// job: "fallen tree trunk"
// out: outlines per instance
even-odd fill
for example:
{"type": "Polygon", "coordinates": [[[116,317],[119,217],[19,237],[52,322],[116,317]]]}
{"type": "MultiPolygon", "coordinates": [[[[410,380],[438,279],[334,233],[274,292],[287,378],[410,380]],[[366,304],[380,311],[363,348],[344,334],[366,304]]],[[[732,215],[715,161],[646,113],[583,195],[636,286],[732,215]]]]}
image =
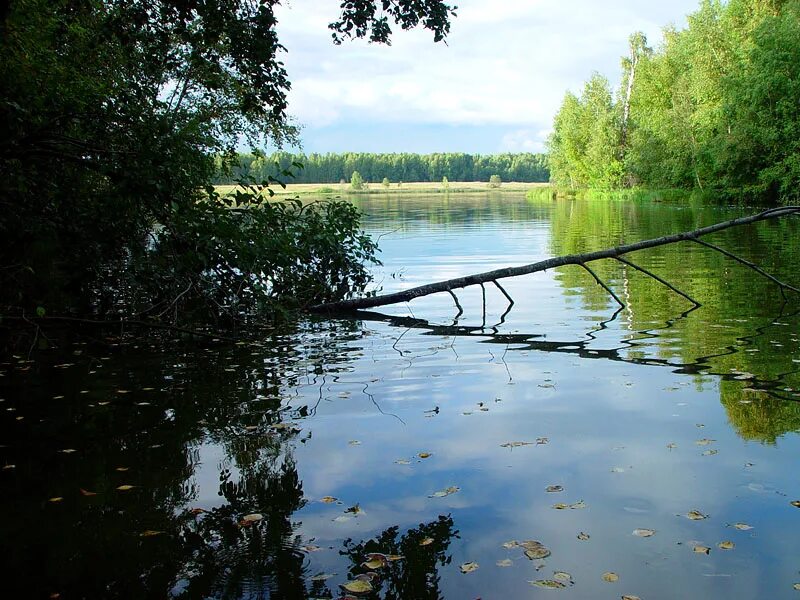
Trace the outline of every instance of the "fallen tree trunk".
{"type": "Polygon", "coordinates": [[[555,257],[519,267],[509,267],[433,283],[398,292],[316,305],[310,308],[315,312],[347,312],[406,302],[420,297],[447,291],[454,297],[460,315],[462,311],[453,290],[488,283],[496,285],[513,306],[514,301],[497,281],[501,279],[530,274],[565,265],[579,265],[588,271],[595,279],[621,306],[625,305],[604,282],[588,267],[587,263],[603,259],[616,259],[655,279],[698,306],[698,302],[657,276],[621,257],[632,252],[684,241],[696,242],[736,260],[779,285],[784,298],[786,289],[800,294],[800,289],[783,282],[762,270],[752,263],[714,245],[699,239],[703,236],[739,226],[800,213],[800,206],[787,206],[766,210],[754,215],[734,219],[697,229],[592,252],[555,257]]]}

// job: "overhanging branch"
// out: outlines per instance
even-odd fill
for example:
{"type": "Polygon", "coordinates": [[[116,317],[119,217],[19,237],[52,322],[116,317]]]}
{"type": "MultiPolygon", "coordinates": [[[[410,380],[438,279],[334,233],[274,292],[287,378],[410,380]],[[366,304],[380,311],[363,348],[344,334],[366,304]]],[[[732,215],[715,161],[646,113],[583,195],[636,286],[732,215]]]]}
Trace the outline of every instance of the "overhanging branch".
{"type": "MultiPolygon", "coordinates": [[[[311,310],[317,312],[346,312],[406,302],[424,296],[487,283],[493,282],[513,305],[513,299],[497,281],[501,279],[531,274],[566,265],[578,265],[588,270],[597,280],[620,304],[625,306],[614,293],[586,265],[591,262],[604,259],[620,260],[623,255],[637,251],[685,241],[700,243],[738,261],[779,285],[783,294],[787,290],[800,293],[799,289],[783,282],[764,271],[754,264],[712,244],[698,238],[731,228],[800,213],[800,206],[787,206],[766,210],[753,215],[738,218],[697,229],[592,252],[555,257],[519,267],[509,267],[415,287],[404,291],[313,306],[311,310]]],[[[654,274],[627,261],[629,265],[668,287],[694,304],[699,306],[698,302],[654,274]]]]}

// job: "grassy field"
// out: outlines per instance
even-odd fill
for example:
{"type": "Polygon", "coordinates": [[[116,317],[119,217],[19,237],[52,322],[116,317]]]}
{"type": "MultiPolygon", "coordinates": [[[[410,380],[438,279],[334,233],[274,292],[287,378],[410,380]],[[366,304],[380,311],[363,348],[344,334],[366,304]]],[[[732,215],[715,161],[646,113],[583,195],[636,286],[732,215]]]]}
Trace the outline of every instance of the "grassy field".
{"type": "MultiPolygon", "coordinates": [[[[495,191],[512,192],[526,192],[532,189],[543,187],[547,187],[547,183],[533,183],[503,182],[499,188],[490,188],[488,182],[450,182],[446,189],[440,182],[405,182],[401,184],[393,183],[387,188],[379,183],[364,184],[366,189],[358,191],[352,189],[349,184],[287,184],[285,189],[278,186],[272,188],[277,196],[336,195],[394,194],[421,194],[444,193],[454,194],[477,193],[483,193],[495,191]]],[[[215,185],[217,191],[223,195],[233,192],[238,187],[234,185],[215,185]]]]}

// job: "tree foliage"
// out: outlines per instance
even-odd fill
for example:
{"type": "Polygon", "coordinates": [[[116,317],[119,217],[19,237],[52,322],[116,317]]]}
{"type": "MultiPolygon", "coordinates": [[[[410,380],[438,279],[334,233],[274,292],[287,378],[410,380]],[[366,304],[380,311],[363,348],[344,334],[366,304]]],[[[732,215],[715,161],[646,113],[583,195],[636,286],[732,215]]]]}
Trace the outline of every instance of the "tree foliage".
{"type": "Polygon", "coordinates": [[[628,185],[714,189],[748,199],[793,202],[800,196],[800,114],[797,109],[800,87],[800,2],[796,0],[735,0],[725,3],[714,0],[703,0],[696,12],[689,16],[687,29],[666,28],[661,46],[653,52],[642,34],[631,36],[630,55],[623,60],[622,86],[615,98],[593,75],[580,98],[568,93],[554,123],[554,131],[550,139],[551,180],[559,186],[601,188],[628,185]]]}
{"type": "MultiPolygon", "coordinates": [[[[291,175],[298,165],[284,166],[253,179],[226,205],[209,187],[215,176],[235,163],[235,147],[243,142],[280,144],[297,142],[297,129],[285,112],[290,81],[282,61],[283,48],[276,34],[275,0],[81,0],[11,0],[0,9],[0,172],[0,304],[29,310],[37,306],[92,313],[239,318],[245,312],[290,301],[303,303],[360,292],[367,281],[362,262],[374,260],[375,245],[359,233],[357,212],[336,202],[309,205],[263,202],[265,187],[291,175]]],[[[448,31],[451,10],[440,2],[393,2],[388,17],[405,29],[420,23],[441,40],[448,31]]],[[[337,26],[345,37],[364,37],[360,15],[374,2],[359,2],[355,13],[346,2],[337,26]]],[[[389,42],[389,31],[382,25],[374,41],[389,42]]]]}
{"type": "Polygon", "coordinates": [[[546,182],[550,178],[545,154],[521,153],[508,153],[489,155],[458,153],[437,153],[424,155],[408,153],[325,153],[297,154],[281,151],[268,156],[240,153],[229,171],[224,172],[222,156],[217,159],[219,171],[215,181],[221,184],[232,183],[242,178],[262,179],[275,170],[275,164],[280,169],[289,169],[293,163],[302,163],[305,169],[296,173],[293,181],[299,183],[333,183],[349,178],[354,170],[358,171],[366,181],[379,182],[385,177],[393,181],[439,182],[444,176],[453,181],[487,181],[492,174],[499,174],[504,181],[533,182],[546,182]]]}

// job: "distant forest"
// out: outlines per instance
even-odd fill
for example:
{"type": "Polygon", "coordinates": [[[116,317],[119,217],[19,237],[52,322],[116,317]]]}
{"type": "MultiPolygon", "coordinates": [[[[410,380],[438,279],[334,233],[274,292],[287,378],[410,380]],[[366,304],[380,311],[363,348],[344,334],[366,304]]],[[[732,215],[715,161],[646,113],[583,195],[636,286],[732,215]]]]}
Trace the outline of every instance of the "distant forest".
{"type": "Polygon", "coordinates": [[[407,153],[376,154],[370,153],[358,153],[294,154],[286,152],[277,152],[270,155],[239,154],[228,169],[223,168],[222,158],[218,158],[216,184],[231,184],[243,180],[262,181],[282,170],[291,170],[296,178],[288,180],[297,183],[337,183],[344,180],[349,182],[354,171],[358,171],[365,182],[381,183],[385,177],[391,182],[437,182],[446,177],[451,181],[488,181],[492,175],[498,175],[502,181],[531,182],[547,182],[550,177],[546,155],[529,153],[508,153],[492,155],[483,155],[459,153],[437,153],[424,155],[407,153]],[[303,164],[303,169],[293,168],[292,163],[303,164]]]}

